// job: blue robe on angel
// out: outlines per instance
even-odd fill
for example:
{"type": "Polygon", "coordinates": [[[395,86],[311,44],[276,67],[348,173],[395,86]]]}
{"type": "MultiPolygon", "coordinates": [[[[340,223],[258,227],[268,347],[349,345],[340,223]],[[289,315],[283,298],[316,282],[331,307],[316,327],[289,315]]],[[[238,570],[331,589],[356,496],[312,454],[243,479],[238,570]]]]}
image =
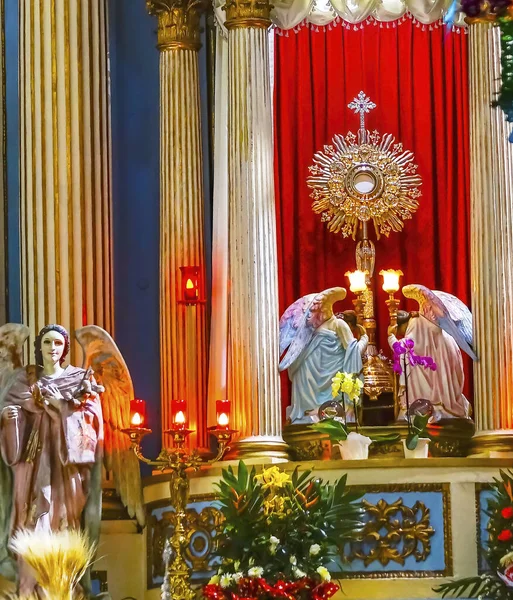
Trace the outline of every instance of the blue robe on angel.
{"type": "MultiPolygon", "coordinates": [[[[312,423],[317,420],[318,408],[326,402],[333,399],[331,391],[332,379],[337,372],[362,373],[362,353],[365,349],[368,341],[365,335],[358,341],[354,338],[350,328],[344,320],[335,316],[332,309],[333,303],[345,298],[345,290],[341,288],[331,288],[319,294],[313,294],[303,297],[288,308],[280,321],[280,353],[288,349],[280,364],[280,370],[288,369],[289,375],[292,382],[292,404],[288,412],[288,418],[292,424],[312,423]]],[[[346,399],[346,421],[354,421],[354,411],[346,399]]]]}

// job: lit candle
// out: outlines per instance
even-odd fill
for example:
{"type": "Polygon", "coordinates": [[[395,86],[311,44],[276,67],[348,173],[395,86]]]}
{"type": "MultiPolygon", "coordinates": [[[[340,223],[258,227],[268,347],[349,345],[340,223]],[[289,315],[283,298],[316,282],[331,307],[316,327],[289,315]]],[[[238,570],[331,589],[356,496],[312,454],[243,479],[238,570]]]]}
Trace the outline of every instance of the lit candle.
{"type": "Polygon", "coordinates": [[[345,275],[349,278],[350,284],[350,291],[356,294],[361,293],[367,289],[366,278],[368,274],[364,271],[357,270],[352,272],[346,272],[345,275]]]}
{"type": "Polygon", "coordinates": [[[130,423],[132,428],[140,428],[144,426],[146,418],[146,404],[144,400],[138,399],[134,399],[130,401],[130,423]]]}
{"type": "Polygon", "coordinates": [[[200,268],[196,266],[180,267],[182,278],[182,289],[183,301],[187,304],[196,304],[199,300],[199,276],[200,268]]]}
{"type": "Polygon", "coordinates": [[[216,400],[216,406],[217,424],[219,428],[228,428],[230,418],[231,404],[229,400],[216,400]]]}
{"type": "Polygon", "coordinates": [[[186,428],[186,402],[182,400],[172,400],[172,409],[173,423],[175,428],[180,430],[186,428]]]}
{"type": "Polygon", "coordinates": [[[389,269],[387,270],[381,270],[380,274],[383,278],[383,283],[382,287],[385,292],[392,295],[399,290],[400,286],[399,281],[401,276],[403,276],[402,271],[398,270],[389,269]]]}

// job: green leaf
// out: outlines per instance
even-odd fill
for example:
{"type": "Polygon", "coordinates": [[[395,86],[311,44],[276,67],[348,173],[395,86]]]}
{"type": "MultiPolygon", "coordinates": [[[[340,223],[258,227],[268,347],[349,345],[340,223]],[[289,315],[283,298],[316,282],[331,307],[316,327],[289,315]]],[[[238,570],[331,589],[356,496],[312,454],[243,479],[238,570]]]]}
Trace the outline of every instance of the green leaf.
{"type": "Polygon", "coordinates": [[[323,433],[328,435],[331,441],[336,442],[343,441],[347,439],[348,432],[346,426],[342,423],[334,419],[327,419],[311,425],[309,427],[314,430],[318,432],[323,433]]]}
{"type": "Polygon", "coordinates": [[[419,435],[417,434],[409,434],[406,439],[406,447],[410,450],[415,450],[417,446],[419,439],[419,435]]]}
{"type": "Polygon", "coordinates": [[[372,442],[377,444],[382,443],[388,443],[398,441],[402,438],[401,437],[399,433],[393,434],[395,433],[390,433],[392,434],[385,434],[381,435],[371,436],[372,442]]]}

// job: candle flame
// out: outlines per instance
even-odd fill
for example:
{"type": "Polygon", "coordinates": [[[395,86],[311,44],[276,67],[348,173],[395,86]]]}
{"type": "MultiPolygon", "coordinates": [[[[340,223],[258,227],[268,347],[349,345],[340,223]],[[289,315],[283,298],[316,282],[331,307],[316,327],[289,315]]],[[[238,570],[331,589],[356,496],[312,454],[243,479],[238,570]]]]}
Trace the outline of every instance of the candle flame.
{"type": "Polygon", "coordinates": [[[190,278],[188,278],[186,284],[186,289],[194,289],[194,284],[190,278]]]}
{"type": "Polygon", "coordinates": [[[184,424],[185,422],[185,415],[183,411],[178,411],[175,416],[175,423],[178,424],[184,424]]]}
{"type": "Polygon", "coordinates": [[[131,420],[131,424],[135,426],[140,426],[142,423],[142,416],[137,412],[135,412],[132,416],[131,420]]]}
{"type": "Polygon", "coordinates": [[[218,425],[222,427],[226,427],[229,423],[229,419],[227,414],[223,412],[218,417],[218,425]]]}

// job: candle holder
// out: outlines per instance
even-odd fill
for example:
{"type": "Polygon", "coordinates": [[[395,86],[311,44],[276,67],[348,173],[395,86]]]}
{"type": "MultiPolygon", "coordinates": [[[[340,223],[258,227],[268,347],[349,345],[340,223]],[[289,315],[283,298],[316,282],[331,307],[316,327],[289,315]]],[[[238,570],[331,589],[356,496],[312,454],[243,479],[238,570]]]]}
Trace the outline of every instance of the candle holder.
{"type": "Polygon", "coordinates": [[[383,283],[382,287],[385,292],[389,294],[389,298],[386,302],[389,311],[390,319],[390,323],[393,327],[397,325],[397,314],[400,303],[399,299],[396,299],[394,294],[399,290],[400,286],[399,282],[401,276],[403,276],[402,271],[398,270],[389,269],[380,271],[380,275],[383,276],[383,283]]]}
{"type": "Polygon", "coordinates": [[[189,492],[189,481],[187,471],[197,471],[203,466],[210,465],[222,459],[229,447],[233,434],[237,432],[233,429],[217,427],[209,428],[210,433],[216,437],[218,444],[217,455],[211,459],[205,459],[200,457],[196,449],[189,452],[185,447],[185,443],[188,436],[193,431],[185,428],[173,428],[163,432],[172,436],[173,447],[169,449],[163,448],[155,460],[149,459],[142,454],[141,442],[144,437],[151,433],[151,429],[140,427],[131,427],[122,431],[129,436],[131,443],[131,449],[135,455],[142,463],[152,466],[161,471],[171,471],[170,490],[171,503],[175,510],[176,524],[169,543],[174,552],[174,558],[167,564],[161,591],[161,600],[193,600],[196,596],[194,592],[190,587],[190,571],[185,559],[185,552],[187,544],[186,511],[189,492]]]}

